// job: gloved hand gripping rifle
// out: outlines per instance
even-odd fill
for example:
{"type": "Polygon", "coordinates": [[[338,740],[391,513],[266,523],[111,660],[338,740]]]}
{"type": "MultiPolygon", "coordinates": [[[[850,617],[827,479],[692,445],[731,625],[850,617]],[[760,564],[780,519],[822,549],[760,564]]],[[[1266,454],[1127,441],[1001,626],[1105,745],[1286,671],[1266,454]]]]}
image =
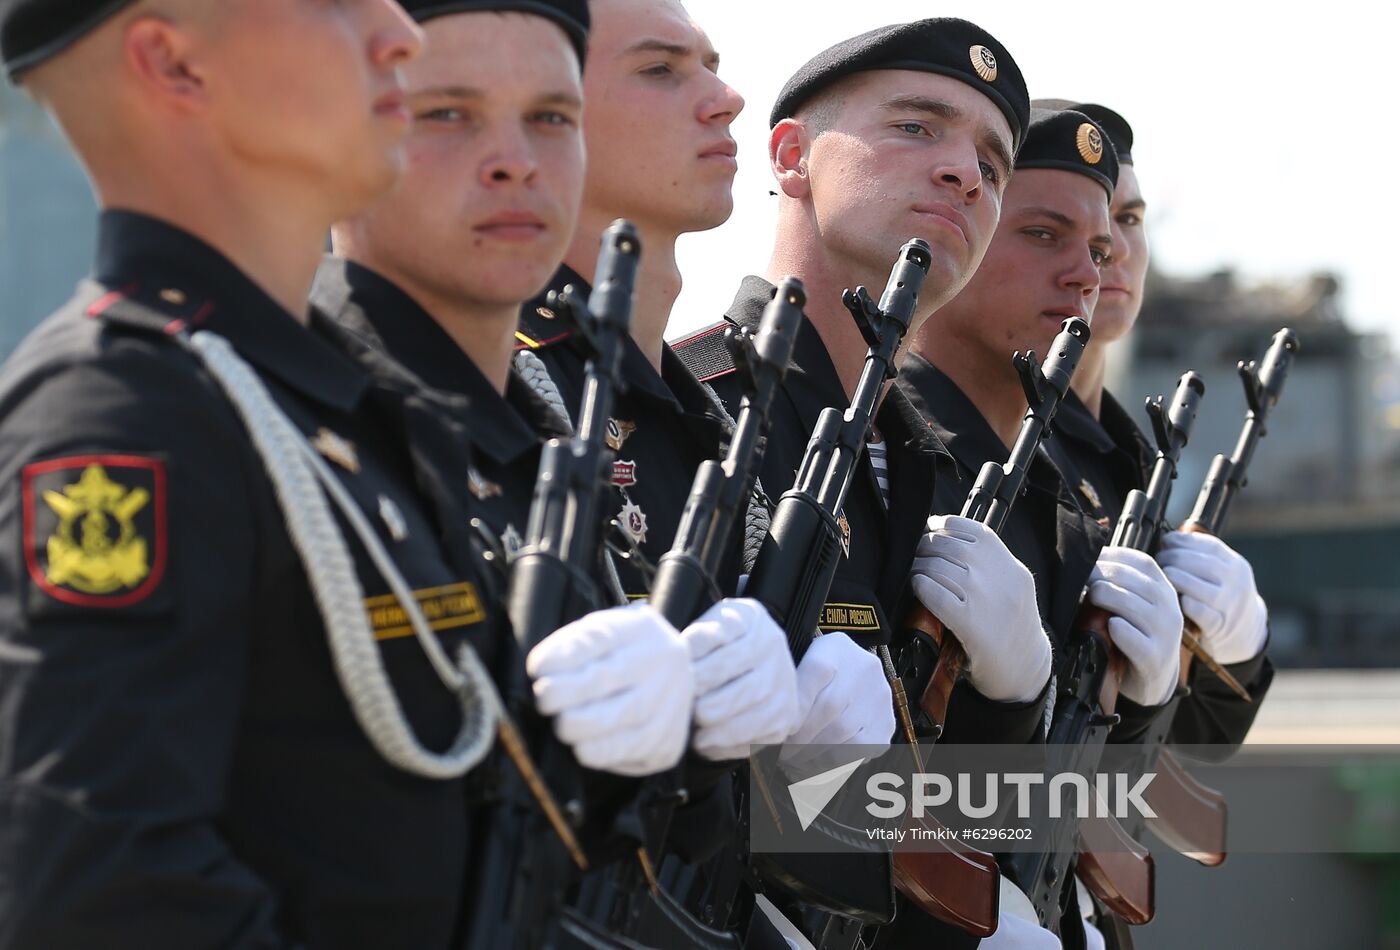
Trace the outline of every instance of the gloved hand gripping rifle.
{"type": "Polygon", "coordinates": [[[551,441],[543,448],[524,546],[512,564],[506,605],[518,646],[505,699],[525,735],[501,736],[516,769],[503,769],[499,805],[488,829],[483,867],[489,868],[470,922],[469,948],[550,947],[564,933],[589,925],[563,905],[565,893],[589,864],[576,832],[585,816],[582,770],[567,748],[555,740],[548,722],[536,714],[524,659],[531,649],[559,627],[602,606],[603,597],[595,582],[600,546],[602,500],[608,489],[611,455],[605,439],[630,321],[640,247],[635,227],[620,219],[605,230],[592,292],[585,308],[570,287],[549,302],[589,352],[577,435],[551,441]],[[561,808],[554,795],[568,796],[561,808]]]}

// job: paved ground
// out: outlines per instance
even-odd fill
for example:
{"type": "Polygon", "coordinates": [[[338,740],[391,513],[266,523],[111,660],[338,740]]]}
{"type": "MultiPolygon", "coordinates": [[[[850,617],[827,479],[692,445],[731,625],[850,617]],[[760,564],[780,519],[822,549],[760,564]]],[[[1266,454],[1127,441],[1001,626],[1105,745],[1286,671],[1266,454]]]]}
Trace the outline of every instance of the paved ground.
{"type": "Polygon", "coordinates": [[[1251,743],[1275,743],[1400,744],[1400,670],[1281,670],[1277,675],[1247,741],[1251,743]]]}
{"type": "MultiPolygon", "coordinates": [[[[1400,857],[1363,859],[1347,854],[1234,854],[1219,868],[1203,868],[1161,846],[1153,847],[1157,872],[1158,919],[1135,932],[1137,950],[1223,949],[1313,950],[1339,948],[1373,950],[1400,948],[1400,935],[1386,930],[1385,920],[1396,913],[1400,893],[1386,879],[1397,880],[1400,857]]],[[[1280,670],[1247,740],[1251,743],[1347,744],[1400,744],[1400,670],[1280,670]]],[[[1311,772],[1305,780],[1316,783],[1323,772],[1311,772]]]]}

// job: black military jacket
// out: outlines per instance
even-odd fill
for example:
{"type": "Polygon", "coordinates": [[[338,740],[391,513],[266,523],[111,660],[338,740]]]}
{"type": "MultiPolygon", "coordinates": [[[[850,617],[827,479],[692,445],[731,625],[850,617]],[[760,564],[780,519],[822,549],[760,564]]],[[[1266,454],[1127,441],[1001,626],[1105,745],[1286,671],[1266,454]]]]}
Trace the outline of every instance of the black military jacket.
{"type": "Polygon", "coordinates": [[[501,554],[500,564],[517,551],[525,534],[543,440],[569,433],[553,411],[513,372],[503,397],[435,319],[397,286],[368,268],[343,259],[330,257],[322,263],[312,293],[313,305],[375,352],[385,352],[438,393],[459,397],[450,406],[462,423],[462,435],[470,447],[471,465],[459,475],[458,487],[465,487],[471,497],[463,500],[489,536],[489,544],[501,554]]]}
{"type": "MultiPolygon", "coordinates": [[[[626,385],[615,401],[608,441],[615,452],[613,484],[618,494],[614,518],[627,530],[610,532],[616,550],[626,553],[616,559],[622,587],[631,600],[648,595],[652,569],[672,545],[695,473],[703,462],[721,457],[726,447],[725,427],[709,395],[668,345],[664,346],[660,375],[630,336],[626,341],[621,373],[626,385]],[[641,555],[640,562],[628,540],[629,533],[641,555]]],[[[571,285],[586,298],[591,289],[585,279],[567,267],[561,267],[546,291],[522,307],[517,349],[528,349],[544,362],[576,426],[583,392],[586,359],[547,303],[548,290],[571,285]]],[[[731,528],[731,553],[716,580],[722,593],[733,594],[738,582],[743,524],[731,528]]]]}
{"type": "Polygon", "coordinates": [[[1057,414],[1052,436],[1045,442],[1046,450],[1085,509],[1106,526],[1115,524],[1129,490],[1136,487],[1145,487],[1154,458],[1154,450],[1123,406],[1105,390],[1099,419],[1094,418],[1077,394],[1071,390],[1066,396],[1057,414]]]}
{"type": "MultiPolygon", "coordinates": [[[[370,519],[450,651],[469,641],[490,661],[495,634],[479,549],[465,532],[447,482],[466,460],[421,399],[357,367],[300,325],[216,251],[176,228],[142,215],[110,211],[102,216],[95,276],[25,341],[0,373],[0,646],[0,911],[9,947],[448,947],[458,932],[471,842],[464,781],[429,781],[393,768],[373,749],[351,712],[331,660],[322,621],[261,461],[227,399],[180,338],[187,331],[218,332],[256,369],[279,405],[316,446],[370,519]]],[[[383,581],[346,530],[388,675],[414,729],[428,748],[445,749],[459,728],[457,702],[439,682],[383,581]]]]}
{"type": "MultiPolygon", "coordinates": [[[[864,647],[891,643],[898,621],[910,604],[907,582],[913,553],[931,510],[937,467],[949,458],[947,451],[899,389],[889,388],[877,412],[876,423],[887,445],[891,508],[887,512],[868,456],[862,456],[845,504],[844,516],[850,532],[819,624],[824,631],[842,630],[864,647]]],[[[850,401],[816,328],[804,316],[785,381],[774,401],[761,476],[766,492],[775,500],[792,485],[821,410],[829,406],[843,411],[850,401]]],[[[716,342],[729,324],[757,329],[763,311],[775,292],[774,286],[758,276],[745,277],[724,320],[676,343],[676,352],[690,365],[698,367],[732,412],[737,410],[742,394],[732,365],[716,359],[716,342]]]]}
{"type": "MultiPolygon", "coordinates": [[[[1115,524],[1129,490],[1146,488],[1155,454],[1144,435],[1118,401],[1104,391],[1100,419],[1096,419],[1072,392],[1062,406],[1046,448],[1069,480],[1077,479],[1082,496],[1097,504],[1094,514],[1108,524],[1115,524]]],[[[1180,697],[1167,739],[1175,744],[1215,744],[1231,751],[1244,741],[1273,678],[1274,668],[1263,651],[1257,657],[1226,667],[1254,698],[1250,703],[1241,699],[1202,663],[1193,663],[1189,676],[1190,692],[1180,697]]],[[[1141,708],[1125,698],[1119,699],[1125,719],[1138,719],[1141,708]]],[[[1125,731],[1114,728],[1113,741],[1121,741],[1125,731]]]]}

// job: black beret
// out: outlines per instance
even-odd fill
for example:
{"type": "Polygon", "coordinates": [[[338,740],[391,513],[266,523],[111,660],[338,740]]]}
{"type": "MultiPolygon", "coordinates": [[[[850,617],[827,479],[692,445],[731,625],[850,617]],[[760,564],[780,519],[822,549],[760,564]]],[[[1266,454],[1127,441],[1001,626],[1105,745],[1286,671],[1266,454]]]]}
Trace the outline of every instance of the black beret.
{"type": "Polygon", "coordinates": [[[1037,99],[1032,102],[1032,108],[1054,110],[1071,109],[1085,114],[1098,124],[1114,145],[1120,166],[1133,164],[1131,150],[1133,143],[1133,132],[1131,126],[1121,114],[1102,105],[1091,103],[1076,103],[1070,100],[1058,99],[1037,99]]]}
{"type": "Polygon", "coordinates": [[[400,0],[401,6],[421,24],[435,17],[453,14],[477,12],[519,12],[533,14],[552,20],[567,33],[578,55],[580,64],[584,63],[590,26],[590,15],[587,0],[400,0]]]}
{"type": "Polygon", "coordinates": [[[1111,198],[1117,183],[1119,164],[1113,145],[1100,126],[1083,113],[1071,110],[1052,111],[1036,108],[1033,112],[1024,143],[1016,159],[1015,169],[1040,168],[1078,172],[1096,181],[1103,186],[1111,198]]]}
{"type": "Polygon", "coordinates": [[[954,18],[933,18],[876,29],[834,45],[808,62],[785,84],[770,114],[770,127],[795,114],[814,94],[853,74],[878,70],[909,70],[936,73],[963,81],[988,97],[1005,115],[1012,131],[1013,151],[1021,145],[1029,118],[1029,97],[1022,74],[1008,51],[986,31],[965,20],[954,18]]]}
{"type": "Polygon", "coordinates": [[[0,0],[0,58],[9,77],[13,80],[24,70],[36,66],[67,48],[134,0],[0,0]]]}

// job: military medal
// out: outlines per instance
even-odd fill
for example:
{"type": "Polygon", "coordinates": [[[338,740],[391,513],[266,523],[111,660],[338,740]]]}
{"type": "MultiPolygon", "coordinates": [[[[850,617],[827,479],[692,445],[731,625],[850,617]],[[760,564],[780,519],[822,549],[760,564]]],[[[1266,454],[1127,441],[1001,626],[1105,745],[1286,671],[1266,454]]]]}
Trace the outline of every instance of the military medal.
{"type": "Polygon", "coordinates": [[[614,486],[624,489],[637,483],[637,465],[636,461],[616,460],[613,465],[611,481],[614,486]]]}
{"type": "Polygon", "coordinates": [[[487,479],[474,467],[469,467],[467,473],[469,491],[479,500],[484,500],[502,495],[502,489],[500,485],[487,479]]]}
{"type": "Polygon", "coordinates": [[[638,546],[645,544],[647,532],[647,517],[640,507],[635,503],[629,500],[623,506],[619,513],[618,522],[638,546]]]}
{"type": "Polygon", "coordinates": [[[1102,504],[1101,499],[1099,495],[1092,485],[1086,480],[1081,480],[1078,490],[1088,501],[1094,509],[1102,509],[1102,504]]]}
{"type": "Polygon", "coordinates": [[[850,552],[851,528],[849,522],[843,511],[837,522],[841,532],[841,536],[840,540],[844,556],[849,558],[850,552]]]}
{"type": "Polygon", "coordinates": [[[623,444],[636,429],[636,423],[629,421],[609,418],[606,427],[605,437],[607,445],[614,451],[620,450],[623,444]]]}
{"type": "Polygon", "coordinates": [[[319,453],[332,462],[353,474],[360,473],[360,465],[354,443],[342,437],[325,427],[321,427],[311,444],[319,453]]]}

